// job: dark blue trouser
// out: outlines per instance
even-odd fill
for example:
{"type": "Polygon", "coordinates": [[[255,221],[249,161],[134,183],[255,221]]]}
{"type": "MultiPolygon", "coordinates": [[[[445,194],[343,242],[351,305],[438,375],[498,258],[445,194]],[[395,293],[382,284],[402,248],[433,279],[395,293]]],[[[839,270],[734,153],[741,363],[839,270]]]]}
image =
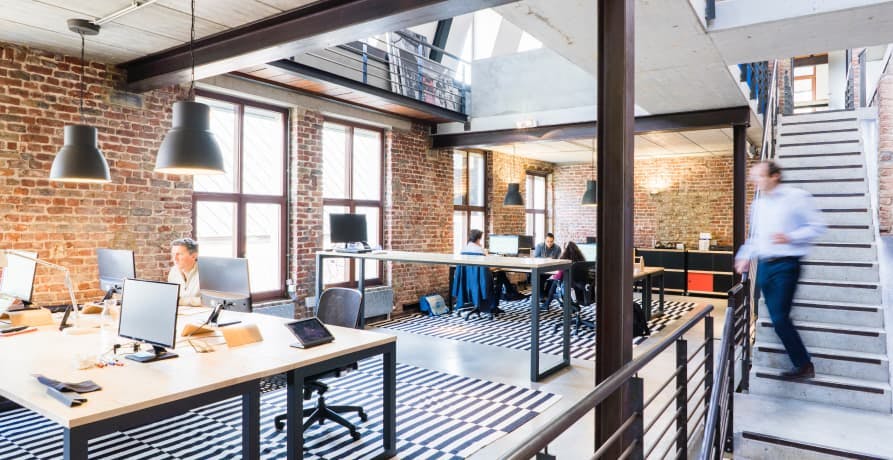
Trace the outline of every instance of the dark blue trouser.
{"type": "Polygon", "coordinates": [[[761,290],[777,335],[783,344],[794,366],[800,368],[812,360],[790,318],[792,303],[800,273],[800,259],[792,256],[773,260],[761,260],[758,265],[757,276],[757,285],[761,290]]]}

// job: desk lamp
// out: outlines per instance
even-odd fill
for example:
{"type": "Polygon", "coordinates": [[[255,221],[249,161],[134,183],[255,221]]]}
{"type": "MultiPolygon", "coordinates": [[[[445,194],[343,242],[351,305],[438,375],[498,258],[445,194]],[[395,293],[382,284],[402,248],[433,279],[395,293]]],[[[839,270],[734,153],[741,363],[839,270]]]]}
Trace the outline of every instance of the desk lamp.
{"type": "Polygon", "coordinates": [[[65,324],[66,315],[60,325],[60,329],[67,334],[81,334],[93,332],[93,330],[79,327],[80,322],[80,318],[76,299],[72,285],[69,270],[62,266],[44,261],[21,253],[15,250],[0,249],[0,268],[5,268],[8,264],[8,255],[12,255],[18,257],[34,262],[40,265],[55,269],[64,272],[65,276],[65,285],[69,292],[71,303],[71,307],[74,313],[74,326],[65,324]]]}

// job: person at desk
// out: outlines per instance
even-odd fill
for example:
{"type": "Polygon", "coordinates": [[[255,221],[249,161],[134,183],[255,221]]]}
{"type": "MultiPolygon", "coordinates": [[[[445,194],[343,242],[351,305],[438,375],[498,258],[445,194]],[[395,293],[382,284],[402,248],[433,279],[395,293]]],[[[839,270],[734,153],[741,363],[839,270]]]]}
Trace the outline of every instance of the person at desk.
{"type": "Polygon", "coordinates": [[[544,242],[536,245],[534,253],[534,257],[539,258],[546,258],[559,259],[562,252],[561,248],[555,244],[555,239],[552,232],[546,234],[544,242]]]}
{"type": "MultiPolygon", "coordinates": [[[[548,293],[540,304],[541,309],[548,309],[552,301],[558,293],[557,289],[561,283],[563,275],[563,271],[559,271],[548,277],[548,293]]],[[[582,252],[576,244],[571,241],[566,244],[565,248],[560,255],[559,259],[569,260],[574,263],[586,261],[582,252]]],[[[577,299],[582,304],[583,299],[577,299]]],[[[559,296],[559,301],[561,300],[559,296]]]]}
{"type": "Polygon", "coordinates": [[[183,238],[172,241],[171,245],[171,262],[173,265],[170,270],[167,279],[168,283],[176,283],[180,285],[179,300],[179,305],[196,306],[201,306],[199,274],[197,265],[198,249],[198,244],[190,238],[183,238]]]}
{"type": "MultiPolygon", "coordinates": [[[[499,270],[493,272],[494,278],[494,292],[501,293],[502,300],[513,301],[523,299],[527,297],[518,292],[516,287],[508,279],[506,272],[499,270]]],[[[481,243],[483,236],[483,231],[476,229],[472,229],[469,233],[469,239],[462,251],[463,254],[474,254],[487,255],[487,251],[483,247],[481,243]]]]}

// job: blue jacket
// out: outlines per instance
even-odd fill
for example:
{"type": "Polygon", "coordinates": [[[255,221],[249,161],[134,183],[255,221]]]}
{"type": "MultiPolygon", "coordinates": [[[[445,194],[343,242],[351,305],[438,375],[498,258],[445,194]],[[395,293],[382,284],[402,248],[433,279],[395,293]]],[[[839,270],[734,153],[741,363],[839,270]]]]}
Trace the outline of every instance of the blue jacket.
{"type": "MultiPolygon", "coordinates": [[[[488,267],[484,266],[466,265],[457,265],[454,275],[452,290],[452,295],[456,302],[456,307],[460,307],[470,302],[476,306],[488,306],[493,304],[493,300],[497,298],[492,293],[492,281],[490,272],[488,267]]],[[[462,252],[462,254],[473,255],[481,255],[462,252]]]]}

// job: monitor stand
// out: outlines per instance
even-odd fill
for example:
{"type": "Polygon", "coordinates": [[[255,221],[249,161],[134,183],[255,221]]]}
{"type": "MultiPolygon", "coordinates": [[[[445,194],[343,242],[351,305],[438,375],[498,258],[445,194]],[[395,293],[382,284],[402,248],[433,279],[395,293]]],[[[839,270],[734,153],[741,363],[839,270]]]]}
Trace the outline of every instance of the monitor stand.
{"type": "Polygon", "coordinates": [[[372,251],[371,247],[365,242],[358,242],[356,243],[345,243],[345,247],[335,248],[334,250],[335,252],[354,253],[367,253],[372,251]],[[361,247],[351,246],[351,245],[360,243],[361,247]]]}
{"type": "Polygon", "coordinates": [[[150,362],[178,357],[178,354],[172,351],[168,351],[163,347],[152,345],[152,351],[148,351],[125,355],[125,358],[140,362],[150,362]]]}

